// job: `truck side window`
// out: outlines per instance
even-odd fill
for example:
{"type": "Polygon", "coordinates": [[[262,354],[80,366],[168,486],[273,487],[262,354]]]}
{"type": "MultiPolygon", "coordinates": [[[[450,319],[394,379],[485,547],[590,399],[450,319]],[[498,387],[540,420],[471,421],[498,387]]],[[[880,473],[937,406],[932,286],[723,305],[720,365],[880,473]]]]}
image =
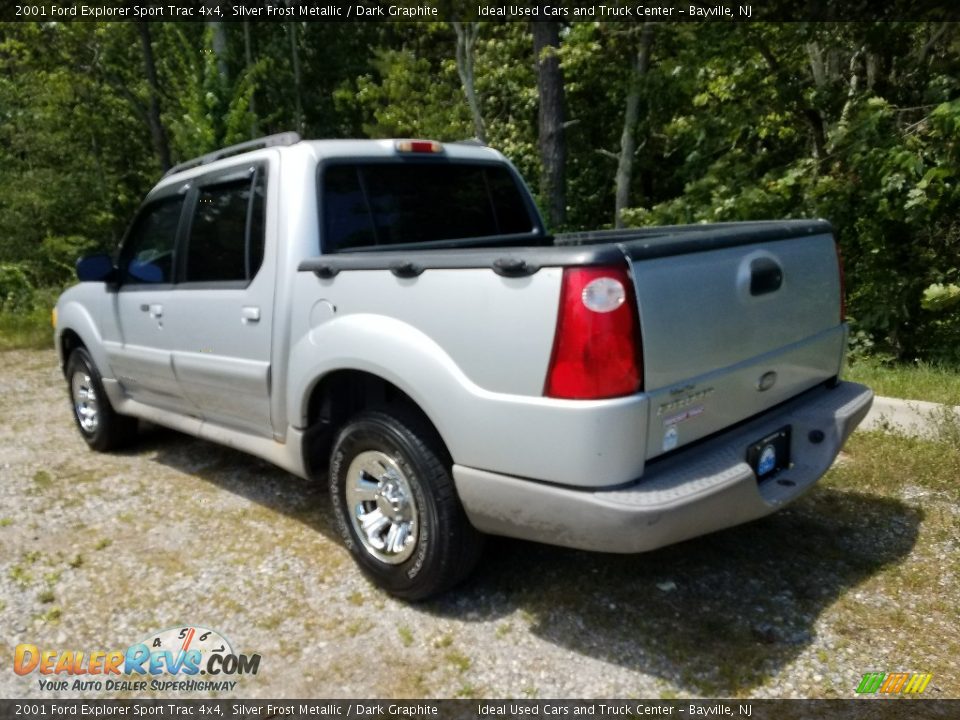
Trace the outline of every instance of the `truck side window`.
{"type": "Polygon", "coordinates": [[[245,179],[200,188],[187,242],[184,278],[185,282],[247,281],[253,278],[262,263],[264,248],[264,199],[263,172],[258,172],[253,181],[245,179]]]}
{"type": "Polygon", "coordinates": [[[129,284],[147,283],[151,284],[168,283],[172,282],[173,262],[177,231],[180,219],[183,202],[182,196],[161,200],[146,207],[139,216],[121,252],[119,264],[122,276],[122,282],[129,284]]]}
{"type": "Polygon", "coordinates": [[[248,233],[245,258],[246,279],[250,280],[256,275],[263,261],[265,249],[265,217],[266,171],[262,167],[256,173],[253,185],[253,194],[250,200],[248,233]]]}

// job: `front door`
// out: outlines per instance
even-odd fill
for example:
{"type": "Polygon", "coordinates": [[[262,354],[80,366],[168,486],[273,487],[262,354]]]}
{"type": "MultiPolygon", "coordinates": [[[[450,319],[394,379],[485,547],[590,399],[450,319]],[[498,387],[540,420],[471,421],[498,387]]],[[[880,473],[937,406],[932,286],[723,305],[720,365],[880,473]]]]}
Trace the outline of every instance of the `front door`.
{"type": "Polygon", "coordinates": [[[126,394],[135,400],[161,408],[180,412],[189,411],[189,405],[183,396],[174,372],[171,353],[167,346],[166,307],[172,293],[176,259],[176,243],[185,197],[177,194],[154,200],[143,207],[126,238],[119,259],[120,284],[118,290],[111,294],[111,304],[103,324],[104,344],[114,378],[119,382],[126,394]]]}

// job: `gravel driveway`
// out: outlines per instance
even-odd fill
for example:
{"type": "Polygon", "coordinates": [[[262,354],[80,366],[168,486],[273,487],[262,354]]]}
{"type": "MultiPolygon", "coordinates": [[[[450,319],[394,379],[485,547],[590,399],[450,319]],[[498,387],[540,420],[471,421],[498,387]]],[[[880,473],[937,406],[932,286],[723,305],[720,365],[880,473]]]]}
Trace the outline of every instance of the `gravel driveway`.
{"type": "Polygon", "coordinates": [[[647,555],[607,556],[492,538],[479,570],[469,583],[436,601],[412,606],[392,599],[367,584],[336,539],[329,507],[322,489],[238,452],[157,428],[148,428],[136,449],[112,456],[89,452],[71,423],[64,385],[51,351],[4,352],[0,386],[0,697],[43,697],[36,675],[16,676],[11,662],[16,644],[29,642],[50,649],[118,650],[163,628],[191,624],[217,629],[240,651],[262,655],[259,675],[242,677],[233,697],[691,697],[695,696],[848,697],[867,671],[922,671],[935,673],[926,695],[960,696],[956,622],[948,603],[938,616],[924,604],[930,585],[883,581],[887,573],[917,564],[948,578],[944,593],[956,592],[956,540],[924,532],[924,516],[938,511],[957,523],[956,497],[883,496],[844,485],[835,472],[808,496],[775,517],[647,555]],[[947,644],[904,657],[918,628],[929,625],[947,644]],[[938,557],[952,558],[950,570],[929,563],[938,557]],[[885,617],[876,628],[862,618],[885,617]]]}

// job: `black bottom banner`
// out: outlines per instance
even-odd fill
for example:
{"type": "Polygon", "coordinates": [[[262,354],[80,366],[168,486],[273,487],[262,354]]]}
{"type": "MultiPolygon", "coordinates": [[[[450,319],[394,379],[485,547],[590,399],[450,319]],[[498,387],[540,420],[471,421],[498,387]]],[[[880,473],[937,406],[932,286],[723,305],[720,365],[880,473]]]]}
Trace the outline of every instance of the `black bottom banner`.
{"type": "Polygon", "coordinates": [[[850,700],[747,700],[723,701],[687,700],[434,700],[187,700],[152,699],[54,700],[0,700],[0,720],[53,720],[57,718],[187,718],[223,720],[245,720],[253,718],[286,718],[297,720],[309,718],[405,719],[436,718],[446,720],[482,720],[500,717],[563,720],[581,718],[746,718],[761,720],[786,720],[809,718],[837,719],[862,718],[871,720],[960,718],[960,700],[938,700],[914,698],[865,698],[850,700]]]}

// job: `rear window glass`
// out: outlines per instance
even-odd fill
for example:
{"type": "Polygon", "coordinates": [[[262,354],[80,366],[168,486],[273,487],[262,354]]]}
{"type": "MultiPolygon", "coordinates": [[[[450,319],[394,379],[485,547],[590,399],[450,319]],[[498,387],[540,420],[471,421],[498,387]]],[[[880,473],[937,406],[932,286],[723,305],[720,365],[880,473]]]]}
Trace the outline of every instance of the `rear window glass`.
{"type": "Polygon", "coordinates": [[[322,198],[326,251],[332,251],[374,246],[383,246],[531,232],[534,226],[524,202],[524,197],[510,172],[501,166],[485,165],[426,163],[373,163],[369,164],[340,164],[327,167],[323,173],[322,198]]]}
{"type": "Polygon", "coordinates": [[[252,279],[262,263],[264,234],[263,209],[264,203],[263,172],[258,172],[254,185],[247,179],[204,187],[199,190],[187,247],[184,280],[190,282],[244,281],[252,279]]]}

